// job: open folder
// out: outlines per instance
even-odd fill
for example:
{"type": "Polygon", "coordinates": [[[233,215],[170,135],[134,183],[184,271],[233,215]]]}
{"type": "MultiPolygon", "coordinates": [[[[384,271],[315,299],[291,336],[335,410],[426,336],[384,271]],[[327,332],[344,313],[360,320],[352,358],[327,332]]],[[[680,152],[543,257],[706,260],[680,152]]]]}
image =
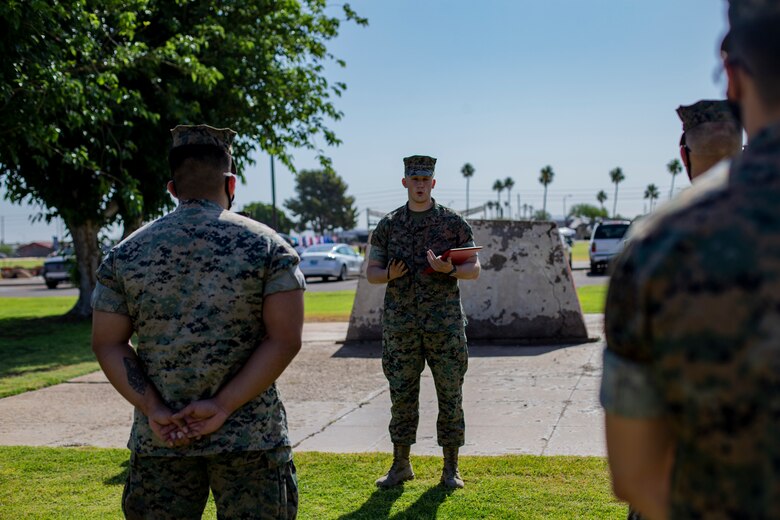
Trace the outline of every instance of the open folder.
{"type": "MultiPolygon", "coordinates": [[[[460,265],[473,256],[480,250],[482,249],[482,246],[475,246],[473,247],[466,247],[449,249],[441,255],[442,260],[446,260],[450,258],[453,265],[460,265]]],[[[425,273],[431,274],[435,272],[431,267],[425,269],[425,273]]]]}

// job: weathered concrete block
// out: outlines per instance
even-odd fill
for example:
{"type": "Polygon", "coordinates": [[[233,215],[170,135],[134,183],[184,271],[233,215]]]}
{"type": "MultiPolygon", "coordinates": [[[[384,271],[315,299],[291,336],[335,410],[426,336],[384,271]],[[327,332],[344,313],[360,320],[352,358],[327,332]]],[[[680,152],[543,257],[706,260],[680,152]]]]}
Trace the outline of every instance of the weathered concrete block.
{"type": "MultiPolygon", "coordinates": [[[[579,302],[561,244],[556,225],[550,222],[472,220],[476,245],[484,246],[479,256],[483,271],[477,281],[459,281],[464,310],[468,318],[467,333],[469,340],[502,341],[533,344],[546,343],[579,342],[587,340],[587,331],[579,302]]],[[[369,284],[364,275],[359,281],[346,341],[371,341],[381,339],[381,319],[385,286],[369,284]]]]}

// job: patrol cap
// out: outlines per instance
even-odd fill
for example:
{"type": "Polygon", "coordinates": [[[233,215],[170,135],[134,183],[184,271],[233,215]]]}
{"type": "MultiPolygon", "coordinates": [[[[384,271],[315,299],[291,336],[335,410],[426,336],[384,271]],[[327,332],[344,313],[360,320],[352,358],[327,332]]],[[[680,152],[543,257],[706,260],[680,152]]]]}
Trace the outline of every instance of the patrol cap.
{"type": "Polygon", "coordinates": [[[740,126],[729,105],[728,101],[724,100],[701,100],[691,105],[678,107],[676,111],[683,124],[683,131],[688,132],[694,128],[704,123],[731,123],[737,127],[740,126]]]}
{"type": "Polygon", "coordinates": [[[742,58],[744,38],[773,38],[774,43],[768,45],[777,45],[778,23],[780,19],[780,2],[776,0],[729,0],[728,16],[730,29],[723,42],[722,49],[731,59],[742,58]]]}
{"type": "Polygon", "coordinates": [[[434,174],[436,158],[422,155],[415,155],[407,157],[403,158],[404,166],[404,172],[405,176],[427,176],[432,177],[434,174]]]}
{"type": "Polygon", "coordinates": [[[227,151],[228,154],[232,155],[232,142],[237,133],[231,129],[227,128],[218,129],[204,124],[200,125],[179,125],[171,130],[172,138],[172,142],[171,149],[186,145],[212,145],[220,147],[227,151]]]}

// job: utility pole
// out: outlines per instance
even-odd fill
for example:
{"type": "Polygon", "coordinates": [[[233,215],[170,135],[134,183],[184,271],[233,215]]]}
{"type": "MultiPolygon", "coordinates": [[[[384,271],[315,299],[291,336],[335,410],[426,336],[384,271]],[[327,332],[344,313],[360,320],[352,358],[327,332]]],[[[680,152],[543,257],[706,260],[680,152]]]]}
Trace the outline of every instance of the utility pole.
{"type": "Polygon", "coordinates": [[[5,233],[4,231],[5,227],[5,218],[4,216],[0,216],[0,244],[5,244],[5,239],[4,241],[5,233]]]}
{"type": "Polygon", "coordinates": [[[517,220],[521,220],[522,216],[521,215],[521,206],[520,202],[521,202],[520,194],[518,192],[517,197],[517,220]]]}
{"type": "Polygon", "coordinates": [[[274,230],[278,230],[277,214],[276,203],[275,178],[274,158],[272,154],[270,157],[270,161],[272,196],[272,221],[274,230]]]}

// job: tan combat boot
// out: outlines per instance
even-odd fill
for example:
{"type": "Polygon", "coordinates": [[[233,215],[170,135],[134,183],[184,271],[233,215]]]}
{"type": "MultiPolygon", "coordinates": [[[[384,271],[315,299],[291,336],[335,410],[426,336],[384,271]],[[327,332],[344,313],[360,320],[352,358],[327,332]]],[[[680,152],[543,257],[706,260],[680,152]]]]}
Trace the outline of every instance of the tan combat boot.
{"type": "Polygon", "coordinates": [[[461,477],[458,468],[458,447],[443,447],[444,465],[441,478],[441,482],[446,488],[455,489],[464,487],[464,482],[461,477]]]}
{"type": "Polygon", "coordinates": [[[398,445],[394,445],[393,458],[393,462],[391,467],[387,474],[376,480],[376,485],[381,488],[388,488],[396,486],[405,481],[414,479],[415,476],[409,459],[410,453],[410,446],[398,445]]]}

